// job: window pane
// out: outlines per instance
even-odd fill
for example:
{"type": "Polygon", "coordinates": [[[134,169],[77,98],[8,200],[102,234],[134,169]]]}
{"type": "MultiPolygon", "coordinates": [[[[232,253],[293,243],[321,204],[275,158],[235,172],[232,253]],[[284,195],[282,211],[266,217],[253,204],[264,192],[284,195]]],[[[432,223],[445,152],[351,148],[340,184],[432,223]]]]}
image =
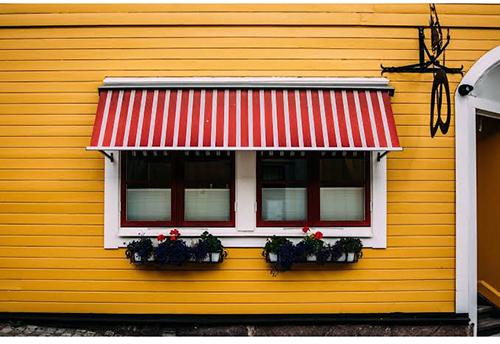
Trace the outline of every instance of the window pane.
{"type": "Polygon", "coordinates": [[[261,160],[262,172],[262,183],[271,182],[305,182],[307,179],[307,160],[304,158],[265,158],[261,160]]]}
{"type": "Polygon", "coordinates": [[[224,154],[222,156],[212,157],[190,157],[185,160],[184,169],[184,182],[185,186],[184,195],[184,221],[229,221],[231,217],[230,211],[232,175],[232,158],[224,154]]]}
{"type": "Polygon", "coordinates": [[[184,217],[186,221],[230,221],[230,189],[185,189],[185,213],[184,217]]]}
{"type": "Polygon", "coordinates": [[[320,158],[320,220],[325,221],[361,221],[365,219],[365,187],[366,183],[365,162],[365,154],[359,156],[333,157],[320,158]]]}
{"type": "Polygon", "coordinates": [[[192,187],[197,188],[228,188],[231,180],[231,160],[227,157],[224,158],[207,160],[197,159],[192,159],[186,160],[184,177],[186,188],[192,187]]]}
{"type": "Polygon", "coordinates": [[[320,161],[320,182],[321,186],[364,186],[365,176],[365,160],[363,157],[359,158],[340,157],[338,158],[322,158],[320,161]]]}
{"type": "Polygon", "coordinates": [[[295,221],[304,220],[306,216],[306,205],[307,199],[306,188],[262,188],[262,219],[265,221],[295,221]]]}
{"type": "Polygon", "coordinates": [[[320,216],[321,220],[330,221],[359,221],[364,220],[365,214],[365,191],[363,187],[344,187],[334,188],[322,187],[320,190],[320,216]]]}
{"type": "Polygon", "coordinates": [[[169,221],[171,217],[171,189],[127,189],[127,202],[126,206],[127,212],[126,216],[128,221],[169,221]]]}

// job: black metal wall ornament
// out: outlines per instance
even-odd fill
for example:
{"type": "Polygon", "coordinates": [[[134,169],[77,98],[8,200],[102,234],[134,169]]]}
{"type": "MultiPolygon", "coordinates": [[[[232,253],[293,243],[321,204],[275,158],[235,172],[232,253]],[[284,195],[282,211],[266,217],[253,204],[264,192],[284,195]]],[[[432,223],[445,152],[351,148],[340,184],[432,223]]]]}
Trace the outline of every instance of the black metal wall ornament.
{"type": "Polygon", "coordinates": [[[450,68],[445,66],[445,51],[449,44],[450,40],[449,29],[447,29],[446,36],[446,42],[443,43],[443,34],[434,3],[430,5],[430,20],[429,25],[431,32],[431,50],[428,49],[425,40],[424,27],[418,27],[419,47],[419,63],[404,66],[394,67],[385,67],[381,64],[382,73],[433,73],[434,77],[431,94],[430,115],[430,131],[431,137],[435,136],[438,130],[444,135],[448,132],[451,121],[451,113],[450,92],[447,74],[463,74],[463,65],[459,68],[450,68]],[[443,105],[446,107],[446,119],[443,120],[441,112],[443,105]],[[428,60],[425,60],[426,56],[428,60]]]}

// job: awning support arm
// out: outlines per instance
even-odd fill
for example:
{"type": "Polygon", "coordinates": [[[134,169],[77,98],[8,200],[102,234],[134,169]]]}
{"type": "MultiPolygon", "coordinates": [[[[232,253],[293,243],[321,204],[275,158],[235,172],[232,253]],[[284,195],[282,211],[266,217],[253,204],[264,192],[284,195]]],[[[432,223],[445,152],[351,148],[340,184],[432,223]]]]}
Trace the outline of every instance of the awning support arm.
{"type": "Polygon", "coordinates": [[[98,151],[101,153],[113,163],[114,161],[113,153],[106,153],[105,151],[101,150],[98,151]]]}
{"type": "Polygon", "coordinates": [[[380,162],[382,158],[388,154],[389,152],[390,151],[385,151],[382,153],[378,152],[377,155],[377,162],[380,162]]]}

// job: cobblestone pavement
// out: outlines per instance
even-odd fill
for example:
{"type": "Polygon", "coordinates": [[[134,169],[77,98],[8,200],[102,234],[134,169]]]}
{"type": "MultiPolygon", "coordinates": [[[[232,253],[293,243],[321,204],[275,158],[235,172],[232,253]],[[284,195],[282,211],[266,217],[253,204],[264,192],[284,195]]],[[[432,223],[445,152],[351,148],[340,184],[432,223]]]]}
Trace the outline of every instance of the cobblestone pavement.
{"type": "Polygon", "coordinates": [[[83,325],[73,326],[66,324],[65,326],[49,325],[45,325],[39,324],[35,325],[22,322],[5,322],[0,324],[0,337],[11,336],[59,336],[63,337],[74,336],[83,337],[106,336],[174,336],[174,331],[156,326],[126,326],[111,324],[107,326],[103,325],[98,326],[94,325],[82,326],[83,325]]]}
{"type": "Polygon", "coordinates": [[[272,325],[268,326],[238,325],[217,326],[203,325],[189,325],[172,327],[159,323],[141,323],[129,324],[105,322],[67,322],[63,323],[49,322],[7,321],[0,321],[0,337],[4,336],[77,336],[81,337],[90,336],[464,336],[471,335],[471,328],[466,325],[379,325],[359,324],[343,325],[339,324],[323,325],[272,325]]]}

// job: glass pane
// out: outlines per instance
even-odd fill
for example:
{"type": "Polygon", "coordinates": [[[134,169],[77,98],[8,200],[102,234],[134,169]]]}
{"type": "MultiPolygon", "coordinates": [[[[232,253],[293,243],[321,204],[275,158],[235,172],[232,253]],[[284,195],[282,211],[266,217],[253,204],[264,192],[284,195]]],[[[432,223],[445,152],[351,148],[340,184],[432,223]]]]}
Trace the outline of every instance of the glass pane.
{"type": "Polygon", "coordinates": [[[154,156],[151,152],[144,156],[143,152],[139,152],[134,155],[130,153],[127,154],[126,161],[127,171],[126,176],[128,185],[132,185],[136,187],[171,187],[172,171],[172,164],[169,156],[160,155],[154,156]]]}
{"type": "Polygon", "coordinates": [[[322,158],[320,161],[320,186],[327,186],[347,187],[351,186],[364,186],[365,176],[365,161],[363,157],[359,158],[344,158],[340,157],[338,158],[322,158]]]}
{"type": "Polygon", "coordinates": [[[306,216],[306,203],[307,201],[306,188],[262,188],[262,219],[265,221],[293,221],[304,220],[306,216]]]}
{"type": "Polygon", "coordinates": [[[265,158],[261,160],[262,172],[262,181],[264,182],[304,182],[307,178],[307,160],[304,158],[265,158]]]}
{"type": "Polygon", "coordinates": [[[127,212],[126,216],[128,221],[169,221],[171,217],[171,189],[127,189],[127,202],[126,206],[127,212]]]}
{"type": "Polygon", "coordinates": [[[326,221],[347,221],[364,220],[365,210],[365,192],[364,187],[344,187],[334,188],[322,187],[320,190],[320,219],[326,221]]]}
{"type": "Polygon", "coordinates": [[[228,188],[231,181],[231,160],[227,157],[219,159],[207,160],[198,159],[200,160],[192,159],[186,160],[184,176],[185,184],[187,188],[228,188]]]}
{"type": "Polygon", "coordinates": [[[230,189],[185,189],[185,210],[184,219],[187,221],[230,221],[230,189]]]}
{"type": "Polygon", "coordinates": [[[127,168],[127,180],[143,181],[147,180],[148,172],[148,164],[146,158],[140,153],[135,155],[135,156],[131,153],[127,153],[127,160],[126,164],[127,168]]]}

